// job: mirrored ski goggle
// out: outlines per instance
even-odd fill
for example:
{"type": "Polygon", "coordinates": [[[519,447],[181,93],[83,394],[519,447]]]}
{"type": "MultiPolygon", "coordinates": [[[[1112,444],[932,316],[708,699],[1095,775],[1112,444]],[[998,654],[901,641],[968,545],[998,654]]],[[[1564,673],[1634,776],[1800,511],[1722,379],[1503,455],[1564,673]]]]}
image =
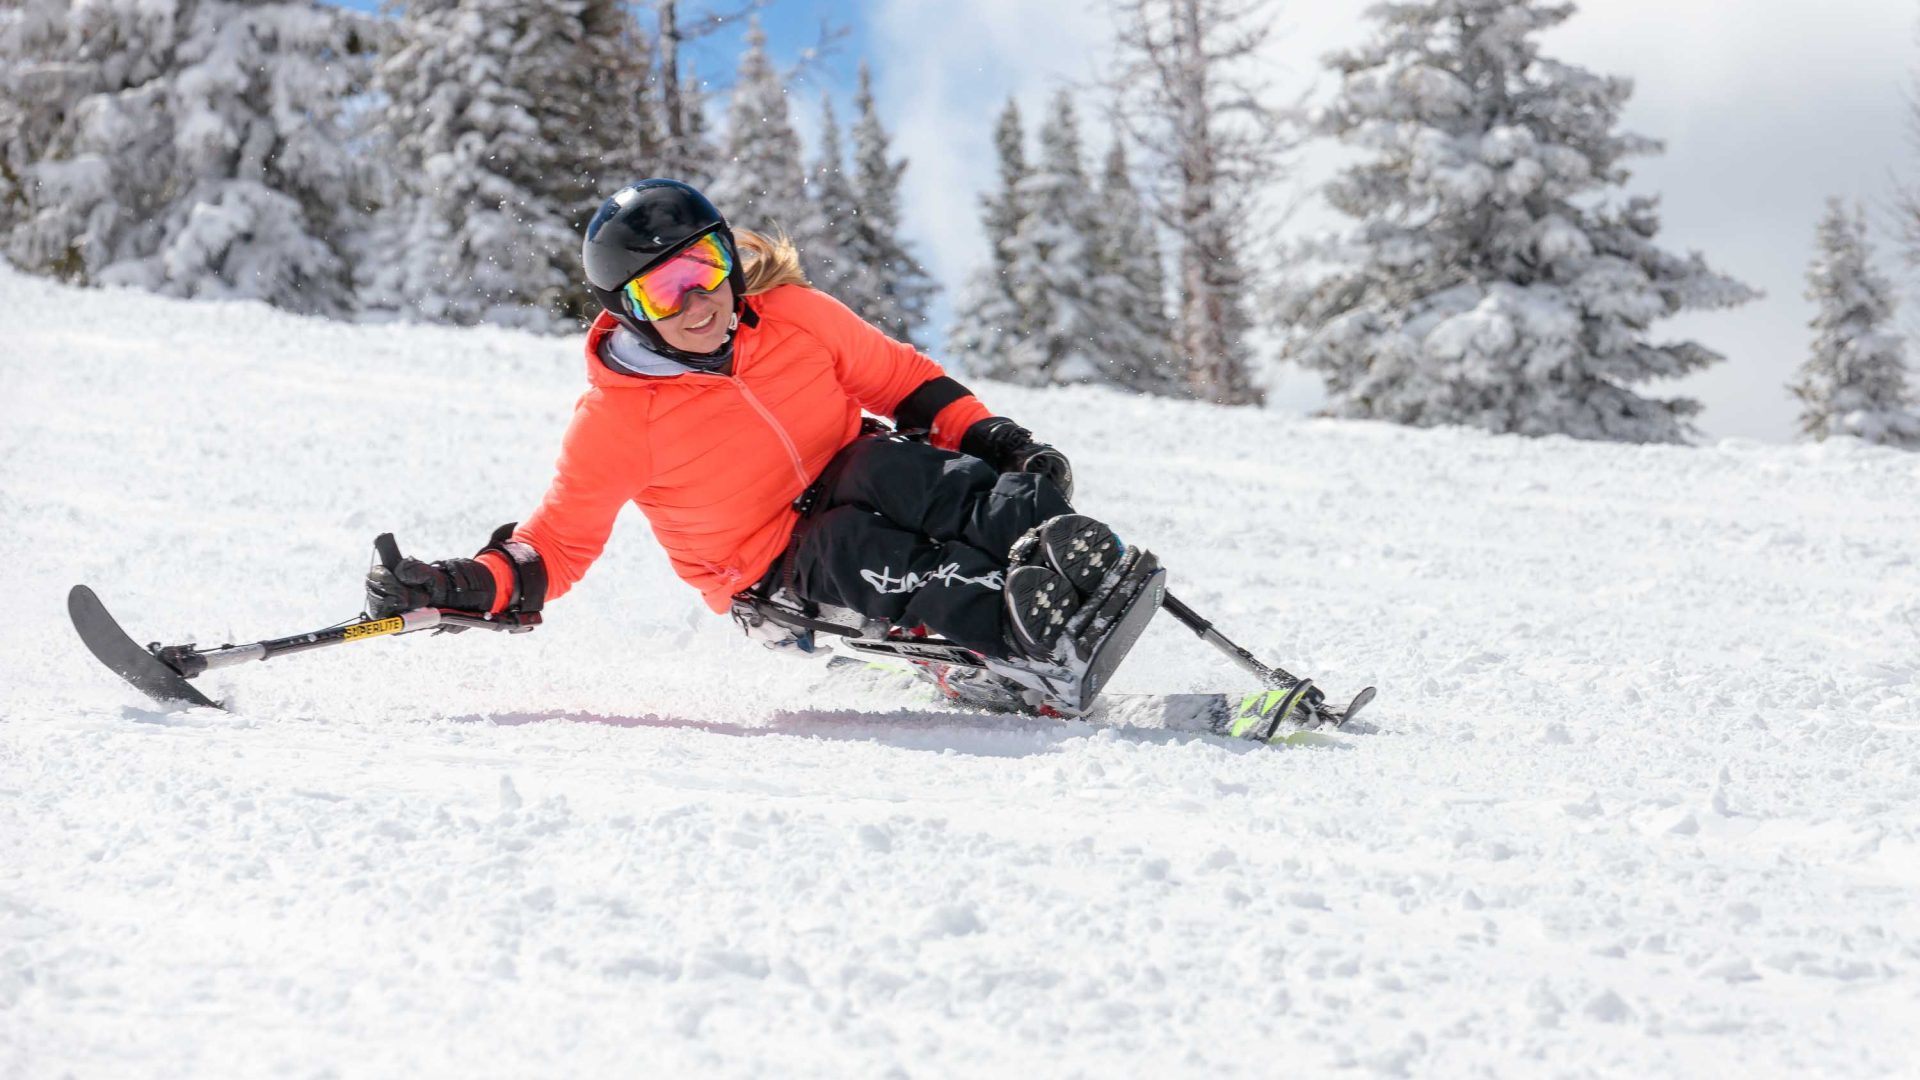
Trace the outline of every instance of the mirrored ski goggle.
{"type": "Polygon", "coordinates": [[[733,269],[733,259],[727,247],[716,233],[708,233],[660,264],[627,282],[623,289],[634,313],[650,321],[659,321],[676,315],[684,309],[687,296],[695,292],[711,292],[725,282],[733,269]]]}

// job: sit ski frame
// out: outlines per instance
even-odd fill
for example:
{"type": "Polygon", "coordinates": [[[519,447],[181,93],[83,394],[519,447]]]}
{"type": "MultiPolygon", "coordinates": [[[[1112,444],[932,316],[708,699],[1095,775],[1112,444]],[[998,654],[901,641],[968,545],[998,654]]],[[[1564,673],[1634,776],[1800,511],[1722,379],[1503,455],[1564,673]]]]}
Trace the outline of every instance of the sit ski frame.
{"type": "MultiPolygon", "coordinates": [[[[1136,549],[1069,623],[1065,656],[1060,662],[1019,664],[997,661],[940,638],[907,636],[874,618],[853,623],[824,618],[762,596],[744,593],[735,598],[733,616],[747,628],[767,622],[801,634],[823,633],[838,637],[850,651],[911,662],[985,671],[1019,687],[1029,710],[1081,717],[1093,708],[1103,686],[1156,611],[1164,610],[1257,679],[1264,690],[1303,691],[1292,698],[1322,721],[1338,724],[1371,701],[1376,688],[1366,687],[1344,710],[1331,707],[1318,687],[1280,668],[1262,663],[1166,589],[1166,572],[1151,552],[1136,549]]],[[[223,708],[189,682],[207,671],[380,637],[425,631],[458,633],[472,628],[523,634],[541,625],[540,613],[478,614],[424,607],[383,618],[359,617],[324,629],[248,643],[202,649],[193,644],[139,646],[120,626],[89,586],[75,585],[69,594],[69,616],[87,649],[108,668],[158,703],[223,708]]],[[[381,564],[393,570],[402,557],[391,533],[382,533],[374,542],[381,564]]]]}
{"type": "Polygon", "coordinates": [[[733,615],[745,628],[768,622],[798,633],[823,633],[835,636],[851,651],[923,665],[936,665],[986,671],[1025,689],[1027,709],[1083,717],[1093,708],[1101,688],[1156,610],[1164,610],[1254,677],[1264,690],[1288,692],[1284,707],[1274,713],[1265,735],[1270,736],[1297,707],[1325,725],[1339,726],[1373,700],[1377,688],[1367,686],[1343,708],[1333,706],[1313,682],[1259,661],[1165,588],[1166,572],[1149,552],[1139,552],[1149,566],[1147,573],[1138,573],[1139,562],[1125,562],[1113,577],[1118,581],[1087,602],[1088,610],[1110,603],[1117,588],[1131,584],[1120,619],[1112,625],[1125,627],[1110,639],[1082,642],[1070,621],[1068,637],[1077,654],[1063,664],[1015,664],[997,661],[937,637],[908,636],[888,626],[883,620],[839,621],[808,613],[767,597],[744,593],[734,599],[733,615]]]}

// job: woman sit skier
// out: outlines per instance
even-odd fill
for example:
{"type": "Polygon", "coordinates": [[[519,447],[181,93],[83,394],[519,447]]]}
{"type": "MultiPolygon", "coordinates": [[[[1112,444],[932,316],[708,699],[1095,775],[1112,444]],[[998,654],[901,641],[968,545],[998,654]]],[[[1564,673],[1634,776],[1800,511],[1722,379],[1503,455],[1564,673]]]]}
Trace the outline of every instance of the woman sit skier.
{"type": "MultiPolygon", "coordinates": [[[[1068,618],[1117,560],[1122,547],[1107,526],[1071,512],[1068,459],[1008,418],[997,417],[925,355],[884,335],[834,299],[807,286],[791,243],[732,229],[703,194],[676,180],[648,179],[624,187],[605,202],[587,226],[583,257],[586,278],[604,308],[586,335],[589,390],[578,400],[548,493],[529,518],[500,530],[476,558],[425,562],[411,558],[368,572],[369,614],[379,617],[425,606],[479,612],[533,612],[570,589],[600,554],[623,504],[638,504],[679,575],[723,614],[742,591],[846,608],[903,629],[922,628],[995,660],[1054,662],[1068,618]],[[862,409],[928,435],[925,442],[863,434],[862,409]],[[1009,569],[1009,550],[1030,532],[1019,566],[1009,569]]],[[[754,632],[771,647],[812,652],[810,637],[764,625],[754,632]]]]}

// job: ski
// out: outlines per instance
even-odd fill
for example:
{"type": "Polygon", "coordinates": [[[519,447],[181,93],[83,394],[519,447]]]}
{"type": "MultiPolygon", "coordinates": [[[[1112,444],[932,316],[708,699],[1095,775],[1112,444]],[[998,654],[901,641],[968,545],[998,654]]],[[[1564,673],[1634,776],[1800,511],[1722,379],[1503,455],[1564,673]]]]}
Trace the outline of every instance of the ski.
{"type": "MultiPolygon", "coordinates": [[[[1275,744],[1299,743],[1345,725],[1373,699],[1373,688],[1364,689],[1347,707],[1309,704],[1311,681],[1303,680],[1293,688],[1250,692],[1110,693],[1102,696],[1081,719],[1101,725],[1205,734],[1275,744]]],[[[836,676],[870,677],[898,685],[901,690],[933,690],[949,705],[987,712],[1074,719],[1025,707],[1017,693],[1009,693],[995,685],[997,680],[977,678],[985,673],[918,662],[894,663],[844,656],[830,657],[826,668],[836,676]]]]}

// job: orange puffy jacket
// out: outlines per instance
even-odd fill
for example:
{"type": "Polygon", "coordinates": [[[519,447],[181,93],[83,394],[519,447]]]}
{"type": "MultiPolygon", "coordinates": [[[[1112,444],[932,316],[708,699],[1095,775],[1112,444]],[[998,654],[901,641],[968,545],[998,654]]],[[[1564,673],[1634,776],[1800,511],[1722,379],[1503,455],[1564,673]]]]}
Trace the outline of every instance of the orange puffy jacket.
{"type": "MultiPolygon", "coordinates": [[[[577,402],[551,484],[539,507],[512,535],[539,552],[547,573],[546,601],[566,593],[600,554],[622,506],[631,500],[643,510],[678,575],[701,592],[710,609],[724,613],[733,594],[761,579],[784,549],[798,517],[791,505],[836,453],[859,435],[862,410],[891,418],[909,394],[945,374],[933,360],[871,326],[829,295],[801,286],[787,284],[749,298],[735,337],[731,374],[633,375],[613,370],[600,358],[603,344],[618,324],[604,311],[588,332],[586,348],[590,388],[577,402]]],[[[975,397],[962,391],[934,415],[931,442],[955,450],[967,428],[990,413],[975,397]]],[[[514,573],[503,556],[491,551],[480,557],[496,577],[496,611],[510,600],[514,573]]]]}

